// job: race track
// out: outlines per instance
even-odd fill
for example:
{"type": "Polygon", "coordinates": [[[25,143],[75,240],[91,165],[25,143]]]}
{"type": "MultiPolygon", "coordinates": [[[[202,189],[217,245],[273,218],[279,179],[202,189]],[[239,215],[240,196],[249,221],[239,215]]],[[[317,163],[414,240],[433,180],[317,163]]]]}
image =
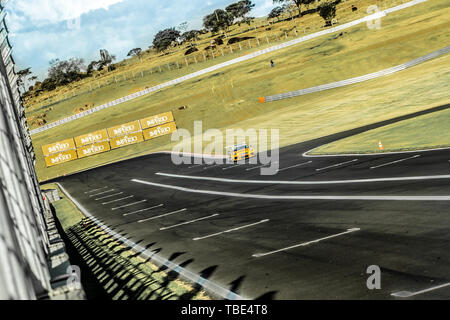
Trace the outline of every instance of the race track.
{"type": "Polygon", "coordinates": [[[387,154],[310,157],[304,153],[323,144],[391,123],[447,108],[447,105],[418,113],[363,127],[280,149],[279,172],[272,176],[260,176],[259,164],[239,164],[205,165],[185,164],[177,166],[172,163],[170,154],[153,154],[97,168],[60,179],[59,183],[83,208],[117,233],[184,268],[245,298],[296,299],[449,299],[450,292],[450,149],[387,154]],[[366,285],[367,267],[375,264],[381,268],[381,290],[369,290],[366,285]]]}

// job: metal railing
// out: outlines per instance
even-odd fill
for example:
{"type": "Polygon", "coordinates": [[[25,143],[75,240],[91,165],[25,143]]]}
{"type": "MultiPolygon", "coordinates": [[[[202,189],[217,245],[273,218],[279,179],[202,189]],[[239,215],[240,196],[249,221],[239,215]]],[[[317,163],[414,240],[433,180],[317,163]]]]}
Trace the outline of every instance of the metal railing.
{"type": "Polygon", "coordinates": [[[446,54],[450,51],[450,46],[445,47],[445,48],[435,51],[423,56],[416,59],[411,60],[407,62],[390,68],[385,69],[372,73],[361,76],[321,85],[304,89],[297,90],[279,94],[264,97],[263,102],[271,102],[318,92],[332,89],[350,85],[354,84],[389,75],[406,69],[446,54]]]}
{"type": "MultiPolygon", "coordinates": [[[[49,241],[44,216],[44,206],[34,168],[34,155],[33,148],[24,116],[24,112],[17,86],[17,76],[14,70],[14,62],[10,50],[2,50],[0,57],[0,198],[0,299],[35,299],[48,293],[51,288],[47,258],[49,253],[49,241]]],[[[4,20],[5,15],[1,15],[0,26],[2,37],[1,41],[7,41],[7,30],[4,20]]],[[[0,14],[4,11],[0,3],[0,14]]]]}

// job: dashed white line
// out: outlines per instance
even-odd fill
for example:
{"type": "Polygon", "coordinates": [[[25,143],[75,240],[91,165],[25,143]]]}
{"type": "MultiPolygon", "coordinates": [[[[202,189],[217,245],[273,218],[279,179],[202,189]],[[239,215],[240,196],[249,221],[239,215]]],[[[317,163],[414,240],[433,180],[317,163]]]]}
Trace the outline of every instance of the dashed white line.
{"type": "Polygon", "coordinates": [[[85,192],[85,194],[87,194],[98,191],[104,189],[109,188],[106,186],[104,187],[95,189],[88,191],[85,192]]]}
{"type": "Polygon", "coordinates": [[[224,165],[225,164],[216,164],[214,165],[207,165],[207,166],[202,169],[205,170],[213,168],[224,165]]]}
{"type": "Polygon", "coordinates": [[[236,231],[243,229],[261,224],[270,221],[269,219],[265,219],[258,222],[246,225],[228,230],[221,232],[216,233],[201,237],[193,238],[194,241],[202,240],[223,234],[231,232],[236,231]]]}
{"type": "Polygon", "coordinates": [[[164,206],[164,204],[160,204],[149,208],[143,209],[128,213],[123,214],[123,216],[128,216],[134,214],[139,213],[150,210],[164,206]]]}
{"type": "Polygon", "coordinates": [[[164,214],[163,214],[153,217],[145,219],[139,220],[138,223],[142,223],[148,221],[157,219],[171,215],[183,212],[188,210],[185,208],[183,209],[171,212],[164,214]]]}
{"type": "MultiPolygon", "coordinates": [[[[271,164],[271,163],[267,164],[266,164],[255,167],[245,169],[247,170],[245,171],[250,171],[255,169],[262,168],[268,166],[272,165],[271,164]]],[[[273,162],[273,164],[277,164],[279,162],[273,162]]]]}
{"type": "Polygon", "coordinates": [[[370,169],[374,169],[386,166],[397,163],[402,162],[407,160],[416,158],[420,157],[420,155],[416,155],[411,157],[405,158],[398,160],[383,164],[371,167],[370,168],[370,169]]]}
{"type": "Polygon", "coordinates": [[[183,192],[224,196],[242,198],[273,200],[346,200],[369,201],[450,201],[450,195],[438,196],[424,196],[420,195],[404,196],[380,195],[345,196],[327,195],[320,196],[312,195],[301,195],[303,196],[295,195],[292,196],[276,195],[252,194],[215,191],[209,190],[193,189],[177,186],[150,182],[136,179],[130,181],[156,187],[181,191],[183,192]]]}
{"type": "Polygon", "coordinates": [[[311,244],[317,243],[321,241],[333,238],[347,234],[358,231],[360,231],[360,228],[351,228],[353,229],[349,229],[346,231],[341,233],[326,237],[311,241],[299,244],[273,251],[265,253],[261,253],[253,254],[252,256],[257,258],[277,253],[285,251],[304,246],[307,246],[311,244]]]}
{"type": "Polygon", "coordinates": [[[117,190],[114,189],[113,189],[99,193],[91,195],[89,195],[89,197],[93,197],[101,195],[107,193],[112,192],[117,190]]]}
{"type": "Polygon", "coordinates": [[[126,207],[127,207],[138,204],[148,201],[146,200],[142,200],[140,201],[124,205],[119,207],[113,208],[111,209],[114,210],[120,209],[126,207]]]}
{"type": "Polygon", "coordinates": [[[347,164],[358,161],[358,159],[354,159],[349,161],[344,162],[329,166],[322,168],[316,169],[316,171],[320,171],[328,169],[333,168],[347,164]]]}
{"type": "Polygon", "coordinates": [[[203,164],[199,164],[195,165],[188,167],[188,169],[196,168],[197,167],[205,165],[203,164]]]}
{"type": "Polygon", "coordinates": [[[102,203],[102,205],[104,205],[120,201],[132,198],[135,196],[132,195],[130,196],[128,196],[123,198],[117,199],[110,201],[102,203]]]}
{"type": "Polygon", "coordinates": [[[287,167],[280,169],[277,171],[279,172],[289,169],[298,167],[308,164],[312,163],[312,161],[308,161],[308,162],[303,163],[287,167]]]}
{"type": "Polygon", "coordinates": [[[242,166],[248,164],[246,163],[241,163],[243,164],[239,164],[230,166],[227,167],[222,169],[223,170],[227,170],[242,166]]]}
{"type": "Polygon", "coordinates": [[[117,193],[110,195],[94,199],[96,201],[101,200],[115,196],[123,194],[125,192],[120,192],[118,193],[117,193]]]}
{"type": "Polygon", "coordinates": [[[443,288],[449,286],[450,286],[450,282],[441,285],[430,288],[415,292],[406,291],[402,291],[391,293],[392,296],[403,298],[406,298],[417,295],[432,291],[443,288]]]}
{"type": "Polygon", "coordinates": [[[160,228],[161,231],[185,225],[200,221],[208,219],[220,215],[218,214],[214,214],[209,216],[208,216],[193,220],[185,222],[171,226],[167,227],[160,228]]]}

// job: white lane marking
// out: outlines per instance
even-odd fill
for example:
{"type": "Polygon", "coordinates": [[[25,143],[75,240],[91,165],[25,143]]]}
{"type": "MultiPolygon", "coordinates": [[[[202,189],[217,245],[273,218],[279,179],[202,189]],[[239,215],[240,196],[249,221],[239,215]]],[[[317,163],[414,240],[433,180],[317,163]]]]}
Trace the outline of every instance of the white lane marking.
{"type": "Polygon", "coordinates": [[[391,293],[392,296],[398,297],[405,298],[421,294],[435,290],[440,289],[444,287],[450,286],[450,282],[441,285],[430,288],[415,292],[406,291],[402,291],[391,293]]]}
{"type": "Polygon", "coordinates": [[[325,170],[331,168],[333,168],[347,164],[358,161],[358,159],[352,159],[354,160],[344,162],[322,168],[316,169],[316,171],[320,171],[325,170]]]}
{"type": "Polygon", "coordinates": [[[123,214],[124,217],[127,216],[138,213],[150,210],[164,206],[164,204],[160,204],[149,208],[143,209],[128,213],[123,214]]]}
{"type": "Polygon", "coordinates": [[[145,219],[139,220],[138,223],[142,223],[148,221],[153,220],[164,217],[175,214],[183,212],[188,210],[185,208],[183,209],[171,212],[164,214],[163,214],[153,217],[145,219]]]}
{"type": "Polygon", "coordinates": [[[102,205],[104,205],[120,201],[132,198],[135,196],[132,195],[130,196],[128,196],[123,198],[117,199],[110,201],[102,203],[102,205]]]}
{"type": "Polygon", "coordinates": [[[306,246],[312,244],[317,243],[321,241],[333,238],[361,230],[360,228],[351,228],[353,229],[348,229],[347,231],[337,234],[326,237],[311,241],[299,244],[273,251],[265,253],[261,253],[253,254],[252,257],[256,257],[257,258],[277,253],[293,249],[299,247],[306,246]]]}
{"type": "Polygon", "coordinates": [[[207,291],[211,292],[218,296],[228,300],[249,300],[249,298],[239,295],[229,290],[218,283],[212,281],[200,275],[188,270],[160,255],[154,250],[147,249],[131,241],[125,237],[114,231],[92,215],[66,191],[62,185],[57,182],[56,183],[62,191],[75,205],[82,213],[114,238],[129,246],[134,251],[144,258],[152,261],[159,266],[165,266],[181,275],[181,277],[185,278],[194,283],[198,284],[207,291]]]}
{"type": "Polygon", "coordinates": [[[289,169],[298,167],[308,164],[312,163],[312,161],[308,161],[308,162],[303,163],[287,167],[280,169],[277,171],[279,172],[289,169]]]}
{"type": "Polygon", "coordinates": [[[408,154],[422,152],[438,151],[445,150],[449,150],[450,148],[450,147],[436,148],[430,149],[408,150],[410,151],[397,151],[377,153],[361,153],[339,154],[331,154],[311,155],[307,154],[314,151],[314,150],[319,148],[323,146],[323,145],[320,146],[316,147],[303,153],[302,156],[308,158],[312,158],[335,157],[352,157],[354,156],[363,157],[378,156],[383,155],[404,154],[408,154]]]}
{"type": "Polygon", "coordinates": [[[89,195],[89,197],[93,197],[101,195],[107,193],[112,192],[117,190],[114,189],[113,189],[99,193],[91,195],[89,195]]]}
{"type": "Polygon", "coordinates": [[[223,170],[227,170],[242,166],[248,164],[246,163],[241,163],[243,164],[239,164],[230,166],[227,167],[222,169],[223,170]]]}
{"type": "Polygon", "coordinates": [[[140,201],[124,205],[119,207],[113,208],[111,209],[114,210],[120,209],[126,207],[127,207],[138,204],[148,201],[146,200],[142,200],[140,201]]]}
{"type": "Polygon", "coordinates": [[[85,194],[87,194],[98,191],[104,189],[109,188],[106,186],[104,187],[95,189],[88,191],[85,192],[85,194]]]}
{"type": "Polygon", "coordinates": [[[195,165],[188,167],[188,169],[196,168],[197,167],[205,165],[203,164],[199,164],[195,165]]]}
{"type": "Polygon", "coordinates": [[[362,200],[377,201],[381,200],[386,201],[450,201],[450,195],[444,196],[392,196],[388,195],[372,196],[315,196],[312,195],[308,196],[282,196],[278,195],[274,196],[268,195],[256,194],[236,193],[215,191],[194,189],[150,182],[137,179],[133,179],[130,181],[157,187],[181,191],[184,192],[204,194],[223,196],[243,198],[279,200],[362,200]]]}
{"type": "Polygon", "coordinates": [[[218,214],[214,214],[209,216],[208,216],[193,220],[189,221],[174,225],[167,227],[160,228],[161,231],[185,225],[200,221],[208,219],[220,215],[218,214]]]}
{"type": "Polygon", "coordinates": [[[224,165],[225,164],[216,164],[214,165],[207,165],[207,166],[202,169],[205,170],[216,167],[224,165]]]}
{"type": "MultiPolygon", "coordinates": [[[[255,169],[262,168],[268,166],[272,165],[271,164],[271,163],[267,164],[266,164],[258,166],[257,167],[247,168],[246,171],[250,171],[255,169]]],[[[279,162],[277,161],[275,162],[273,162],[273,164],[277,164],[279,162]]]]}
{"type": "Polygon", "coordinates": [[[258,222],[246,225],[228,230],[221,232],[216,233],[201,237],[193,238],[194,241],[202,240],[205,239],[223,234],[231,232],[236,231],[243,229],[261,224],[270,221],[269,219],[265,219],[258,222]]]}
{"type": "Polygon", "coordinates": [[[213,177],[193,176],[181,175],[162,173],[156,173],[156,175],[178,178],[195,180],[199,180],[214,181],[228,183],[237,183],[260,184],[276,184],[299,185],[309,185],[336,184],[345,184],[362,183],[381,182],[404,181],[427,180],[446,179],[450,179],[450,175],[417,176],[405,177],[397,177],[381,178],[365,179],[343,180],[319,181],[302,181],[268,180],[242,180],[238,179],[218,178],[213,177]]]}
{"type": "Polygon", "coordinates": [[[94,199],[96,201],[101,200],[115,196],[119,195],[124,193],[125,192],[121,192],[117,193],[110,195],[94,199]]]}
{"type": "Polygon", "coordinates": [[[420,155],[416,155],[411,157],[405,158],[398,160],[383,164],[371,167],[370,168],[370,169],[374,169],[386,166],[397,163],[402,162],[407,160],[416,158],[420,157],[420,155]]]}

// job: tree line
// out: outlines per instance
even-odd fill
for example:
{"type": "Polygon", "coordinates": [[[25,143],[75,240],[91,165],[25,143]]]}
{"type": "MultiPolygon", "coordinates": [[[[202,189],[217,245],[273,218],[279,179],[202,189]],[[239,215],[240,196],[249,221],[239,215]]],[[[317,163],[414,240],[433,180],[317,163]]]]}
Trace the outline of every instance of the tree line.
{"type": "MultiPolygon", "coordinates": [[[[188,30],[188,22],[183,22],[177,27],[172,27],[159,31],[154,37],[152,44],[146,51],[154,50],[159,53],[164,51],[172,47],[187,43],[191,47],[195,47],[194,42],[199,40],[200,35],[210,32],[214,35],[220,32],[226,37],[230,27],[236,25],[246,24],[250,25],[255,18],[248,15],[256,5],[250,0],[242,0],[231,4],[223,9],[217,9],[203,17],[203,29],[199,30],[188,30]]],[[[113,63],[116,59],[116,55],[111,55],[107,50],[103,49],[100,52],[100,59],[92,61],[86,66],[84,60],[80,58],[74,58],[66,60],[53,59],[50,63],[47,77],[42,82],[36,81],[37,77],[32,75],[31,68],[18,71],[18,84],[24,93],[29,94],[32,90],[36,96],[43,91],[51,91],[60,86],[63,86],[87,77],[92,77],[95,72],[100,72],[104,70],[108,72],[114,70],[117,66],[113,63]],[[24,84],[28,81],[36,83],[27,89],[24,84]]],[[[281,4],[270,11],[268,19],[279,19],[281,15],[288,11],[291,15],[291,6],[297,7],[298,13],[297,17],[302,17],[302,7],[306,6],[308,8],[312,3],[322,1],[320,0],[273,0],[273,4],[281,4]]],[[[317,11],[321,17],[325,20],[326,25],[331,25],[332,20],[336,14],[336,3],[328,0],[317,7],[317,11]]],[[[140,61],[144,53],[143,48],[132,48],[127,55],[129,57],[137,57],[140,61]]]]}

